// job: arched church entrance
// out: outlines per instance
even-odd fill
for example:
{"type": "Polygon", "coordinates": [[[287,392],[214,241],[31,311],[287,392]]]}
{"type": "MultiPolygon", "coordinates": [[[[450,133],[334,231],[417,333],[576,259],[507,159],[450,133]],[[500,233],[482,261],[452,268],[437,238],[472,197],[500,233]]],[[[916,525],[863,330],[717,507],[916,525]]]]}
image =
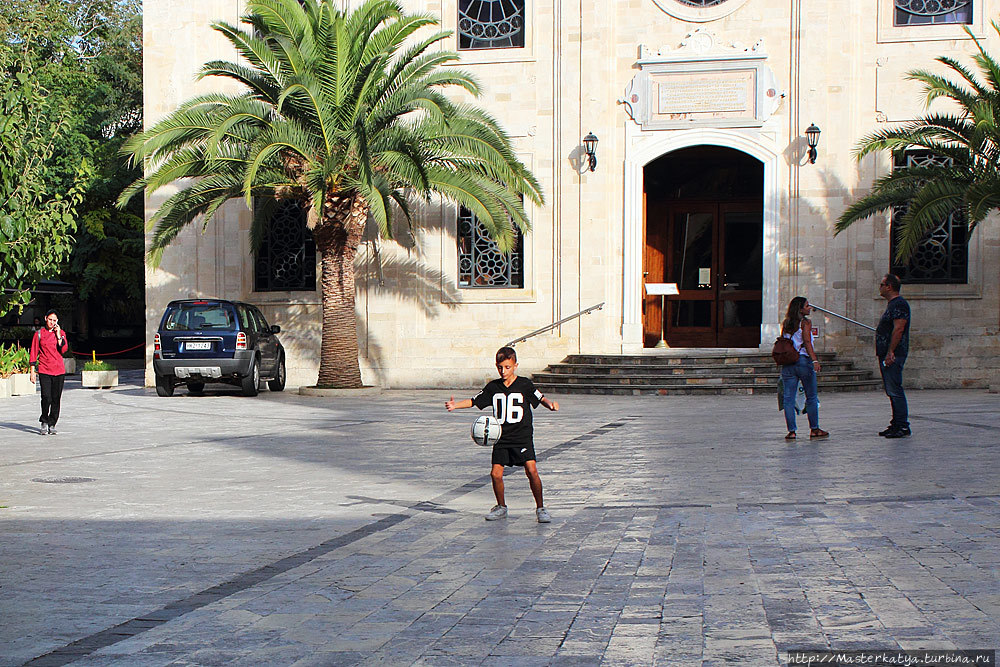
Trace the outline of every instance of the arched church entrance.
{"type": "Polygon", "coordinates": [[[655,347],[662,338],[669,347],[713,347],[758,348],[761,342],[764,229],[764,163],[745,152],[716,145],[699,145],[668,152],[643,167],[643,281],[647,283],[676,283],[680,294],[668,297],[662,309],[660,296],[644,295],[642,305],[643,347],[655,347]]]}

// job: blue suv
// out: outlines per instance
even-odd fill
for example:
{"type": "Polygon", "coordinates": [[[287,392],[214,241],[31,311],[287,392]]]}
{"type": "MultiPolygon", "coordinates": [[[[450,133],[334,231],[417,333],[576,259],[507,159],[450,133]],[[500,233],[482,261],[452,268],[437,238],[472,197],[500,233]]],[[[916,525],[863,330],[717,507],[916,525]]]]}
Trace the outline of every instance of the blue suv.
{"type": "Polygon", "coordinates": [[[286,379],[285,352],[276,335],[281,327],[269,325],[259,310],[251,304],[215,299],[174,300],[167,305],[154,339],[153,367],[157,394],[164,397],[171,396],[178,385],[186,385],[191,394],[201,394],[207,382],[227,383],[240,387],[244,396],[257,396],[261,381],[267,381],[270,391],[283,391],[286,379]]]}

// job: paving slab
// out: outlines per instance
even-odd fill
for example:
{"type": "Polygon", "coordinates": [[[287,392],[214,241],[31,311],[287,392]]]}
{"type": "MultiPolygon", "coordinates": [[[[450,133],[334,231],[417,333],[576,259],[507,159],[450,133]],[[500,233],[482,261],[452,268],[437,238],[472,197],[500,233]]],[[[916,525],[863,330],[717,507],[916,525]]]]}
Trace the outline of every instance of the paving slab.
{"type": "Polygon", "coordinates": [[[790,650],[997,649],[1000,639],[1000,395],[971,390],[910,391],[913,437],[889,441],[875,435],[888,421],[888,401],[881,393],[823,394],[820,420],[830,439],[787,443],[774,397],[559,397],[561,412],[536,412],[536,449],[552,524],[537,524],[524,473],[511,470],[506,481],[510,518],[488,523],[481,518],[492,505],[488,451],[473,444],[467,433],[477,411],[445,412],[444,400],[474,392],[393,390],[367,397],[311,397],[290,391],[247,398],[227,388],[162,399],[141,385],[141,372],[123,371],[119,388],[92,391],[68,380],[58,436],[36,434],[37,396],[0,399],[0,665],[470,665],[783,665],[790,650]]]}

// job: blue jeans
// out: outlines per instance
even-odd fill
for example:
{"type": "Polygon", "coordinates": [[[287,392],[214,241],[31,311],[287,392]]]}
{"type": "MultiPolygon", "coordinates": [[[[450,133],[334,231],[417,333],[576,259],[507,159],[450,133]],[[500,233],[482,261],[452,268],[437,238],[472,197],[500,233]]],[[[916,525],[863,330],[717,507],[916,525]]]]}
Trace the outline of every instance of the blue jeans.
{"type": "Polygon", "coordinates": [[[787,430],[791,432],[796,431],[795,399],[799,381],[802,383],[806,399],[805,407],[811,429],[819,429],[818,411],[817,377],[810,358],[801,354],[796,364],[782,366],[781,375],[784,390],[783,405],[785,415],[787,430]]]}
{"type": "Polygon", "coordinates": [[[902,375],[905,358],[896,357],[891,365],[886,366],[883,359],[878,360],[885,393],[889,397],[892,411],[891,427],[898,428],[909,428],[907,403],[902,383],[902,375]]]}

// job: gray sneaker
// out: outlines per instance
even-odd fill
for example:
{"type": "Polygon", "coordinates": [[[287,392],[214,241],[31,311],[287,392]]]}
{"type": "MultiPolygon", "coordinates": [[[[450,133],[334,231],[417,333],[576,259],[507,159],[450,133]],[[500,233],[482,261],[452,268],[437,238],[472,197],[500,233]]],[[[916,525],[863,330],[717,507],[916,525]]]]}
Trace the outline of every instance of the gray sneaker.
{"type": "Polygon", "coordinates": [[[488,514],[484,517],[486,521],[495,521],[501,519],[507,518],[508,511],[506,506],[495,505],[488,514]]]}
{"type": "Polygon", "coordinates": [[[536,517],[538,523],[548,523],[552,521],[551,517],[546,508],[544,507],[536,508],[536,517]]]}
{"type": "Polygon", "coordinates": [[[41,435],[45,435],[49,433],[49,426],[48,424],[44,422],[40,422],[39,430],[39,434],[41,435]]]}
{"type": "Polygon", "coordinates": [[[55,425],[49,425],[48,429],[48,433],[49,435],[53,435],[57,434],[57,429],[56,431],[55,425]]]}

